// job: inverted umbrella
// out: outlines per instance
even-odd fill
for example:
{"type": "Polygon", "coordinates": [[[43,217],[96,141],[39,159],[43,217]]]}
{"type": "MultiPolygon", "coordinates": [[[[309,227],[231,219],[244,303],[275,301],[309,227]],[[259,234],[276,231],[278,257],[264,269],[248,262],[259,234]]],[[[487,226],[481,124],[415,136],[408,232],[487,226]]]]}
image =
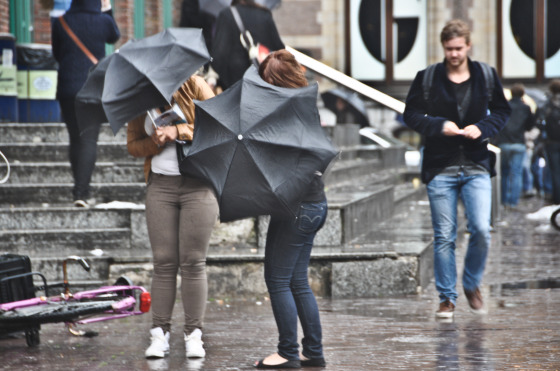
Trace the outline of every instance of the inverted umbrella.
{"type": "Polygon", "coordinates": [[[355,123],[360,125],[360,127],[369,126],[369,121],[368,116],[364,102],[358,95],[357,93],[344,90],[339,88],[335,88],[322,93],[321,96],[326,108],[327,108],[335,113],[339,112],[336,102],[339,99],[343,100],[347,108],[352,114],[356,121],[355,123]]]}
{"type": "MultiPolygon", "coordinates": [[[[93,69],[88,77],[103,83],[101,98],[101,105],[112,128],[115,133],[128,121],[149,109],[169,104],[173,93],[201,66],[211,60],[204,40],[201,29],[187,28],[168,28],[163,32],[126,44],[115,53],[113,57],[109,58],[106,66],[97,66],[105,69],[104,79],[97,78],[93,69]]],[[[91,124],[92,120],[87,120],[87,112],[77,112],[81,131],[85,129],[84,125],[91,124]]],[[[87,80],[84,86],[89,85],[87,80]]],[[[93,101],[88,99],[85,103],[93,101]]],[[[97,86],[93,81],[92,86],[97,86]]]]}
{"type": "MultiPolygon", "coordinates": [[[[76,109],[79,119],[79,126],[84,130],[88,127],[98,125],[99,123],[108,122],[108,120],[102,105],[102,95],[104,87],[105,75],[107,68],[111,62],[118,54],[114,53],[103,58],[95,65],[91,68],[88,74],[88,78],[78,93],[75,100],[76,109]]],[[[134,40],[130,40],[120,48],[125,48],[128,43],[134,42],[134,40]]]]}
{"type": "Polygon", "coordinates": [[[270,85],[261,79],[255,67],[250,67],[241,80],[219,95],[206,101],[196,101],[194,140],[186,158],[180,165],[181,173],[207,181],[212,185],[219,201],[221,222],[261,215],[295,216],[302,198],[317,172],[323,173],[338,152],[332,145],[322,128],[316,104],[317,85],[301,88],[283,88],[270,85]]]}

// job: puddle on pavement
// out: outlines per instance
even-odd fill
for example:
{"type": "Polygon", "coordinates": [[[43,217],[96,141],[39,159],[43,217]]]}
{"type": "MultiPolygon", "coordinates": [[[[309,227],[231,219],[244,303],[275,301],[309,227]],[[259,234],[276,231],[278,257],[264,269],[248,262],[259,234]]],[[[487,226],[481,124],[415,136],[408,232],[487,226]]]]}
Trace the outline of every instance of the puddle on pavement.
{"type": "Polygon", "coordinates": [[[560,277],[556,278],[537,280],[533,280],[518,282],[513,282],[490,285],[491,292],[499,291],[504,289],[508,290],[523,289],[553,289],[560,288],[560,277]]]}

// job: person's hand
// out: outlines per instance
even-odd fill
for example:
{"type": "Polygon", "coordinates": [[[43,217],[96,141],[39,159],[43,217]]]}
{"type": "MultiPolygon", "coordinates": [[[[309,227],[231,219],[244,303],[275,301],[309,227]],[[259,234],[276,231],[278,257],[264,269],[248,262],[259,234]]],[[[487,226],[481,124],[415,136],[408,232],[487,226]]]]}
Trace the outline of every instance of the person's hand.
{"type": "Polygon", "coordinates": [[[155,129],[151,137],[154,142],[159,146],[165,145],[167,142],[171,142],[176,140],[178,136],[178,128],[174,125],[166,126],[155,129]]]}
{"type": "Polygon", "coordinates": [[[463,130],[459,129],[459,127],[454,122],[450,121],[446,121],[443,126],[442,133],[446,136],[452,136],[463,135],[463,130]]]}
{"type": "Polygon", "coordinates": [[[104,12],[110,10],[112,8],[111,1],[109,0],[101,0],[101,11],[104,12]]]}
{"type": "Polygon", "coordinates": [[[469,139],[478,139],[481,135],[482,134],[479,128],[475,125],[470,125],[466,127],[465,127],[463,131],[464,132],[464,136],[469,139]]]}

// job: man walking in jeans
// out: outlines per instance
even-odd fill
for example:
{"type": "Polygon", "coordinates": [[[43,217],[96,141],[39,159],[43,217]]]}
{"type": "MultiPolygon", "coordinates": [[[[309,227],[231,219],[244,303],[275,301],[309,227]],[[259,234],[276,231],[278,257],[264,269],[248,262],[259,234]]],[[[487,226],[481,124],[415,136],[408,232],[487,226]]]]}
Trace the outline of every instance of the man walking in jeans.
{"type": "Polygon", "coordinates": [[[488,141],[500,131],[510,114],[510,109],[495,70],[488,68],[486,77],[485,65],[470,60],[468,54],[471,47],[469,26],[461,20],[452,20],[446,24],[440,35],[445,57],[444,61],[435,65],[427,75],[430,79],[423,78],[429,69],[418,72],[407,95],[404,119],[407,125],[425,137],[425,143],[421,175],[423,183],[427,184],[427,191],[430,203],[434,236],[434,264],[435,282],[441,302],[435,317],[448,318],[453,316],[458,294],[456,289],[457,273],[455,258],[457,230],[457,205],[460,197],[464,205],[468,229],[470,234],[463,272],[463,287],[471,309],[479,313],[485,312],[480,287],[490,242],[491,199],[492,195],[490,177],[495,174],[493,154],[488,150],[488,141]]]}

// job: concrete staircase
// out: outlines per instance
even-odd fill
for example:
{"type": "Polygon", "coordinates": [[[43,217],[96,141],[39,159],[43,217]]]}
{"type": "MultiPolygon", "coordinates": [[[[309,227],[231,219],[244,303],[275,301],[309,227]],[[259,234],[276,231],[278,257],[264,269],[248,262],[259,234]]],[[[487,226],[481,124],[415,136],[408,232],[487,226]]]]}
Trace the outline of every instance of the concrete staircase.
{"type": "MultiPolygon", "coordinates": [[[[87,286],[110,282],[120,274],[127,274],[137,283],[148,285],[151,272],[151,256],[143,209],[145,188],[142,169],[143,161],[127,154],[125,128],[114,136],[108,125],[101,129],[98,150],[98,159],[92,182],[93,194],[97,202],[95,207],[88,209],[74,208],[71,202],[72,177],[67,159],[67,133],[63,123],[28,124],[24,123],[0,123],[0,149],[10,162],[11,175],[7,183],[0,185],[0,253],[9,252],[30,255],[34,271],[41,271],[50,280],[61,280],[62,260],[69,255],[80,255],[88,258],[94,267],[89,274],[71,264],[68,268],[71,279],[78,285],[87,286]]],[[[328,129],[333,140],[342,150],[341,157],[325,177],[330,213],[325,226],[317,236],[310,269],[310,278],[314,291],[321,296],[345,297],[358,296],[377,296],[414,293],[428,283],[431,266],[429,213],[423,187],[415,188],[411,180],[418,176],[417,169],[407,169],[404,163],[404,145],[387,148],[360,145],[356,126],[348,125],[328,129]]],[[[209,288],[210,297],[258,296],[267,294],[261,270],[268,217],[259,217],[228,223],[217,223],[212,237],[208,260],[209,288]]],[[[0,163],[0,178],[6,172],[6,165],[0,163]]]]}

